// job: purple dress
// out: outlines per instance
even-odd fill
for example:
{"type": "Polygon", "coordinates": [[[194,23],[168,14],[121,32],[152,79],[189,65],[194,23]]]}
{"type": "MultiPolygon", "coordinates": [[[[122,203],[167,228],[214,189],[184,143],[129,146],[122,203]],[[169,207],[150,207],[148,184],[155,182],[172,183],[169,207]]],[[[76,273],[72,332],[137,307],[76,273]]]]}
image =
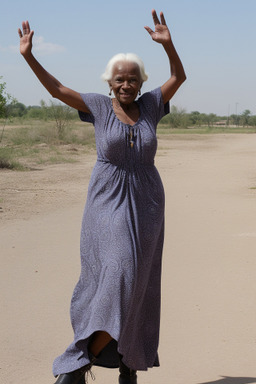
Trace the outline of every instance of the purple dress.
{"type": "Polygon", "coordinates": [[[156,128],[159,121],[169,110],[169,103],[163,104],[161,89],[157,87],[154,91],[143,94],[137,101],[140,112],[139,120],[132,126],[119,121],[113,110],[111,98],[97,94],[82,94],[83,99],[91,113],[78,112],[82,121],[94,123],[97,152],[97,161],[91,176],[81,230],[81,274],[71,299],[71,320],[74,331],[74,340],[64,353],[54,361],[53,372],[55,376],[75,370],[89,363],[88,352],[88,344],[94,331],[101,330],[108,332],[114,338],[102,352],[97,361],[97,365],[113,368],[119,365],[118,353],[123,356],[122,361],[132,370],[146,370],[150,367],[159,366],[158,355],[160,312],[161,264],[164,233],[164,191],[159,174],[154,165],[154,159],[157,147],[156,128]]]}

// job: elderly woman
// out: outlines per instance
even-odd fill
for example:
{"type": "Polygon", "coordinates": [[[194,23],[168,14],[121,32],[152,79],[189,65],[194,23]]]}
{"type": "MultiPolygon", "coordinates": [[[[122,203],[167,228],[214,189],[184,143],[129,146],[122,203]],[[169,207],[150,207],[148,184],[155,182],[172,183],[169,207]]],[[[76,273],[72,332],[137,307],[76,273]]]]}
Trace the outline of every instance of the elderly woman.
{"type": "Polygon", "coordinates": [[[155,29],[145,28],[154,41],[162,44],[170,61],[171,76],[161,87],[140,96],[143,83],[147,78],[142,61],[135,54],[120,54],[113,57],[108,64],[103,78],[109,85],[111,97],[91,93],[81,94],[64,86],[44,69],[32,55],[32,39],[33,35],[28,22],[22,22],[22,32],[19,28],[20,44],[20,52],[43,85],[53,97],[78,110],[81,120],[94,124],[97,152],[97,161],[91,176],[81,230],[81,274],[73,294],[71,304],[71,320],[74,331],[74,340],[64,353],[55,360],[53,366],[53,374],[57,379],[56,384],[84,384],[93,364],[111,368],[120,367],[119,384],[137,384],[137,370],[146,370],[150,367],[159,366],[158,353],[160,310],[161,263],[164,233],[164,191],[160,177],[154,165],[154,159],[157,147],[156,131],[157,125],[161,118],[169,112],[169,101],[186,78],[182,64],[174,47],[163,13],[160,13],[160,21],[154,9],[152,13],[155,29]]]}

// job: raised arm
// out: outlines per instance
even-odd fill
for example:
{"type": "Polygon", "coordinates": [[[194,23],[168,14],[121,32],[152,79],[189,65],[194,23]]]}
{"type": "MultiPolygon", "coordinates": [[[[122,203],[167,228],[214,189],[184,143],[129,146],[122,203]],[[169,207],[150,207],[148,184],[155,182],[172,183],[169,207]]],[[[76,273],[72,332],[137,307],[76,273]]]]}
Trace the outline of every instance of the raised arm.
{"type": "Polygon", "coordinates": [[[153,20],[155,27],[155,32],[150,27],[146,26],[144,27],[148,32],[153,40],[158,43],[162,44],[166,52],[169,59],[171,75],[169,79],[162,85],[161,89],[164,103],[168,102],[173,96],[181,85],[186,79],[185,72],[181,61],[177,53],[172,41],[170,33],[165,20],[163,12],[160,12],[160,22],[155,10],[152,10],[152,14],[153,20]]]}
{"type": "Polygon", "coordinates": [[[39,62],[35,58],[32,53],[32,41],[34,33],[30,28],[28,20],[27,22],[22,22],[22,31],[19,27],[18,32],[20,39],[20,52],[30,67],[42,84],[53,97],[58,99],[68,105],[78,110],[88,113],[89,111],[84,103],[80,93],[73,90],[62,85],[58,80],[45,70],[39,62]]]}

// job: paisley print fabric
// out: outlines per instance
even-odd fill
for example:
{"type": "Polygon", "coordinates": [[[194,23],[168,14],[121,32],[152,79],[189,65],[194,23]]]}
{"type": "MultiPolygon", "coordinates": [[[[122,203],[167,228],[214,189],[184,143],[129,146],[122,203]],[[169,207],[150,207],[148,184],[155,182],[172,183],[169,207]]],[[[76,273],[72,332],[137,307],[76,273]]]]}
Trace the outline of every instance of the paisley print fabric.
{"type": "Polygon", "coordinates": [[[88,346],[93,333],[98,330],[107,331],[114,340],[103,350],[96,364],[107,367],[118,367],[118,353],[122,355],[124,364],[135,370],[142,370],[159,365],[157,350],[159,339],[160,305],[161,264],[164,230],[164,191],[159,174],[154,165],[154,159],[157,147],[156,128],[159,121],[169,110],[169,104],[163,105],[160,87],[151,92],[146,93],[137,100],[140,112],[139,120],[132,126],[122,123],[115,115],[110,98],[99,94],[82,94],[83,99],[91,113],[78,112],[82,121],[94,123],[97,152],[97,161],[91,175],[81,229],[81,274],[71,299],[71,320],[74,331],[74,340],[64,353],[55,360],[53,366],[54,376],[75,370],[89,363],[88,346]]]}

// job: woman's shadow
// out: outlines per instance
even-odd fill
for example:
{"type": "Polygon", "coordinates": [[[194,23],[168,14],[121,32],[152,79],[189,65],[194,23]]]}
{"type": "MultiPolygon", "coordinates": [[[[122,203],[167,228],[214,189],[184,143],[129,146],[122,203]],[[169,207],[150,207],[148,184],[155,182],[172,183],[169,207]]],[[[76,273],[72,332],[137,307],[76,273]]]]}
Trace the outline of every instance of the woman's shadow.
{"type": "Polygon", "coordinates": [[[221,378],[219,380],[202,383],[199,384],[243,384],[256,383],[256,378],[250,377],[237,377],[221,376],[221,378]]]}

